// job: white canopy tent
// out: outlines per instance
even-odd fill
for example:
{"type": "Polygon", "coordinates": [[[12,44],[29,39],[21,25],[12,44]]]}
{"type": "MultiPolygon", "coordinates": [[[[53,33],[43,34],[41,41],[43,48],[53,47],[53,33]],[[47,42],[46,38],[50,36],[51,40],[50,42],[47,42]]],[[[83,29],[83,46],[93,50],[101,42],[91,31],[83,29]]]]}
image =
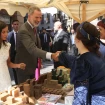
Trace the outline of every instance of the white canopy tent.
{"type": "Polygon", "coordinates": [[[5,9],[8,13],[9,15],[13,15],[15,11],[19,11],[23,17],[25,16],[28,11],[28,8],[23,7],[25,6],[16,5],[8,3],[0,3],[0,9],[5,9]]]}
{"type": "Polygon", "coordinates": [[[8,13],[9,15],[13,15],[15,11],[19,11],[23,17],[24,16],[25,16],[28,11],[29,7],[32,6],[36,5],[41,8],[42,7],[46,7],[48,3],[50,0],[0,0],[0,9],[5,9],[8,13]]]}
{"type": "Polygon", "coordinates": [[[20,12],[22,16],[26,16],[24,15],[28,12],[28,8],[31,6],[37,5],[38,6],[41,8],[44,7],[55,7],[60,10],[67,14],[67,15],[71,17],[78,22],[81,22],[87,20],[87,21],[91,21],[100,16],[104,15],[105,13],[105,0],[0,0],[0,9],[6,9],[9,15],[12,15],[15,11],[19,11],[20,12]],[[85,3],[80,3],[80,1],[85,1],[83,2],[85,3]],[[88,2],[89,3],[86,3],[84,2],[88,2]]]}

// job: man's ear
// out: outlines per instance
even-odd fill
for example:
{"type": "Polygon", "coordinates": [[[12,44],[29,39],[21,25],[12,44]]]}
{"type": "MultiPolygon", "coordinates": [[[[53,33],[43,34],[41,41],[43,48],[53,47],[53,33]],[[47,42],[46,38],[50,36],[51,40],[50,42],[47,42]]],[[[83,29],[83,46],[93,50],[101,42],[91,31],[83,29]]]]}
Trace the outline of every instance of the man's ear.
{"type": "Polygon", "coordinates": [[[13,25],[12,23],[12,27],[13,29],[13,25]]]}

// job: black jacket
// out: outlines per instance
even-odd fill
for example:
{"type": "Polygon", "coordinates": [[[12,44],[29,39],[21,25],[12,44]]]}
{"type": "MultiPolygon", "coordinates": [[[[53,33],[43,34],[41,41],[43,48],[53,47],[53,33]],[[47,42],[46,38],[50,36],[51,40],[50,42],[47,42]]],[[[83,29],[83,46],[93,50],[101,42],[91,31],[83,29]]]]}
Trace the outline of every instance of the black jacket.
{"type": "Polygon", "coordinates": [[[68,43],[69,40],[68,33],[66,33],[66,32],[62,30],[58,36],[59,37],[55,38],[56,36],[55,34],[55,36],[53,40],[53,44],[52,48],[53,52],[60,51],[67,51],[68,43]]]}

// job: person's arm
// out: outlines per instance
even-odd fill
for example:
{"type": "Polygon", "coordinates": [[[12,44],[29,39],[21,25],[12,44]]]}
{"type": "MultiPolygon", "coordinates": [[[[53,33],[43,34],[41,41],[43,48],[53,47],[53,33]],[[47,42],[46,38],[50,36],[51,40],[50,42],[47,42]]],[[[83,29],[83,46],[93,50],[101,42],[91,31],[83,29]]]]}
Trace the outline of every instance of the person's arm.
{"type": "Polygon", "coordinates": [[[7,64],[9,68],[19,68],[24,70],[26,66],[24,63],[15,64],[10,61],[10,56],[7,61],[7,64]]]}
{"type": "Polygon", "coordinates": [[[76,57],[72,55],[70,55],[67,53],[63,51],[64,52],[60,52],[58,58],[58,59],[65,67],[70,68],[72,67],[73,63],[76,59],[76,57]]]}
{"type": "Polygon", "coordinates": [[[47,59],[51,59],[51,53],[44,51],[40,49],[36,46],[34,41],[33,41],[32,37],[29,33],[29,32],[25,30],[20,30],[22,31],[18,33],[19,37],[18,35],[19,39],[19,41],[20,39],[22,43],[26,49],[30,54],[31,55],[32,55],[34,59],[38,58],[47,59]]]}

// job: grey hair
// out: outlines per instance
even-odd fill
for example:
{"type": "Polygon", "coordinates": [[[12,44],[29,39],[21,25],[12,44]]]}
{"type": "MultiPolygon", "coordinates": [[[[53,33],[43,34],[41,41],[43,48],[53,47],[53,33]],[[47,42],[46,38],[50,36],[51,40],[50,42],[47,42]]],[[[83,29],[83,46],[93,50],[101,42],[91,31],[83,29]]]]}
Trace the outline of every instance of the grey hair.
{"type": "Polygon", "coordinates": [[[58,26],[62,26],[62,23],[60,21],[56,21],[54,24],[58,26]]]}
{"type": "Polygon", "coordinates": [[[40,11],[41,11],[39,7],[35,6],[33,6],[29,8],[28,15],[33,14],[35,10],[40,11]]]}

